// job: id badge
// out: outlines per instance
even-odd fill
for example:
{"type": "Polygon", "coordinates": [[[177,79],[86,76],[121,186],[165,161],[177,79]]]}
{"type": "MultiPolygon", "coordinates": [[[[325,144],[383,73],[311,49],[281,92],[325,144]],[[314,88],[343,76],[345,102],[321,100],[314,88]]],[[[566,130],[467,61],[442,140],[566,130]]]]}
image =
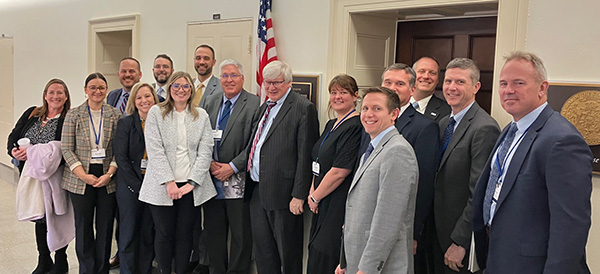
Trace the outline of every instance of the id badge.
{"type": "Polygon", "coordinates": [[[97,149],[92,149],[91,153],[92,159],[104,159],[106,156],[105,149],[103,148],[100,149],[96,148],[97,149]]]}
{"type": "Polygon", "coordinates": [[[320,164],[318,162],[314,161],[312,163],[312,171],[315,176],[319,176],[320,172],[320,164]]]}
{"type": "Polygon", "coordinates": [[[141,159],[141,169],[144,170],[147,168],[148,163],[148,159],[141,159]]]}
{"type": "Polygon", "coordinates": [[[501,186],[502,184],[500,182],[496,184],[495,190],[493,195],[493,199],[497,201],[498,201],[501,190],[501,186]]]}
{"type": "Polygon", "coordinates": [[[213,139],[218,140],[220,140],[222,138],[223,130],[213,130],[213,139]]]}

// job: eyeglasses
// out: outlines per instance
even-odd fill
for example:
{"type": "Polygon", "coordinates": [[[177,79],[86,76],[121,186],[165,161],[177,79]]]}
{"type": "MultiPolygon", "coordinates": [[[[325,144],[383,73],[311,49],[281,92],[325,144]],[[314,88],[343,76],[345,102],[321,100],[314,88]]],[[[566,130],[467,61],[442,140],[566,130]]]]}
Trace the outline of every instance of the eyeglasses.
{"type": "Polygon", "coordinates": [[[92,90],[90,91],[94,91],[98,90],[101,91],[105,91],[107,90],[107,86],[97,86],[99,87],[93,86],[89,86],[88,89],[92,90]]]}
{"type": "Polygon", "coordinates": [[[267,87],[271,85],[275,86],[273,87],[278,87],[282,85],[285,81],[272,81],[264,80],[263,83],[264,86],[267,87]]]}
{"type": "Polygon", "coordinates": [[[220,76],[222,77],[220,78],[226,79],[231,78],[232,80],[236,80],[238,78],[242,76],[243,75],[233,74],[224,74],[220,76]]]}
{"type": "Polygon", "coordinates": [[[184,88],[182,89],[187,90],[191,88],[192,87],[188,84],[185,84],[181,85],[177,83],[174,83],[172,86],[172,88],[177,90],[181,88],[184,88]]]}
{"type": "Polygon", "coordinates": [[[156,65],[155,64],[154,69],[158,69],[157,70],[162,68],[163,69],[167,70],[171,68],[169,65],[161,65],[163,66],[159,65],[156,65]]]}

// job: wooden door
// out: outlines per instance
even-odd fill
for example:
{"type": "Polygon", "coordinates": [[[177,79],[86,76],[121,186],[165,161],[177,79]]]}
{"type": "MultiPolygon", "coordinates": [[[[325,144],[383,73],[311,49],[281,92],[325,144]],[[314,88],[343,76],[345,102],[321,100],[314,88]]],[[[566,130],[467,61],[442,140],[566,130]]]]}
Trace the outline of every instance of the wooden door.
{"type": "Polygon", "coordinates": [[[411,64],[423,55],[431,56],[437,59],[440,64],[440,78],[435,94],[443,98],[441,91],[442,87],[445,68],[449,61],[458,57],[467,57],[474,60],[481,72],[481,88],[475,98],[483,109],[490,113],[491,106],[496,34],[497,16],[488,17],[453,19],[419,21],[409,22],[398,22],[397,35],[396,62],[411,64]]]}

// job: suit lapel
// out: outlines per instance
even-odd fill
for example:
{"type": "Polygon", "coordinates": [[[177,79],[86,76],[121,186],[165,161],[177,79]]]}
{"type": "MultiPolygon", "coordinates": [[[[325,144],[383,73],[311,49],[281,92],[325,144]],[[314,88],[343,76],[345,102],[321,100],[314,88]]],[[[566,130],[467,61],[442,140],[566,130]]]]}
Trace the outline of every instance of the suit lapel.
{"type": "Polygon", "coordinates": [[[136,112],[135,111],[132,115],[133,121],[134,126],[139,134],[141,143],[144,143],[144,133],[141,124],[141,120],[139,114],[136,112]]]}
{"type": "Polygon", "coordinates": [[[395,124],[396,129],[397,127],[398,132],[402,132],[403,128],[407,126],[410,122],[412,118],[414,115],[415,109],[409,104],[408,108],[404,111],[404,112],[397,120],[395,124]]]}
{"type": "MultiPolygon", "coordinates": [[[[358,181],[362,176],[366,170],[373,162],[378,155],[383,149],[386,144],[390,141],[392,137],[398,134],[400,134],[396,131],[392,130],[386,134],[382,139],[377,146],[373,151],[369,157],[362,165],[359,165],[359,167],[354,177],[350,187],[349,192],[352,191],[352,190],[358,181]]],[[[358,160],[361,161],[361,159],[358,160]]],[[[362,159],[362,154],[361,157],[362,159]]]]}
{"type": "Polygon", "coordinates": [[[217,78],[213,75],[211,75],[211,77],[208,83],[207,82],[207,86],[205,89],[204,94],[206,94],[208,96],[212,94],[216,88],[217,82],[217,78]]]}
{"type": "Polygon", "coordinates": [[[90,137],[90,112],[89,114],[88,109],[87,100],[79,109],[79,114],[81,119],[79,119],[80,127],[81,127],[81,131],[76,131],[83,135],[84,142],[87,144],[91,144],[90,137]]]}
{"type": "Polygon", "coordinates": [[[211,114],[209,118],[210,118],[211,125],[214,125],[212,129],[216,129],[218,120],[218,116],[223,103],[223,96],[219,96],[219,99],[217,100],[213,103],[209,103],[208,105],[209,109],[208,113],[211,114]]]}
{"type": "Polygon", "coordinates": [[[511,160],[504,179],[501,191],[496,208],[496,212],[498,210],[514,185],[515,181],[525,159],[533,143],[537,137],[538,133],[543,127],[548,118],[553,114],[552,108],[548,105],[543,110],[530,127],[521,141],[511,160]]]}
{"type": "Polygon", "coordinates": [[[265,138],[265,142],[271,135],[284,118],[289,110],[290,110],[293,104],[296,99],[296,94],[292,91],[290,90],[288,95],[276,116],[275,119],[272,124],[266,137],[265,138]]]}
{"type": "Polygon", "coordinates": [[[221,143],[224,142],[224,141],[231,131],[233,125],[240,114],[244,108],[246,104],[248,94],[243,90],[242,90],[231,113],[222,137],[221,143]]]}
{"type": "Polygon", "coordinates": [[[442,167],[452,151],[461,140],[470,126],[472,120],[478,112],[480,108],[476,102],[475,102],[467,112],[461,120],[453,134],[451,139],[445,151],[440,164],[440,168],[442,167]]]}
{"type": "Polygon", "coordinates": [[[103,148],[107,149],[109,141],[113,138],[111,138],[112,132],[112,127],[110,121],[112,119],[112,115],[110,115],[109,105],[105,104],[103,104],[102,108],[103,112],[102,125],[102,130],[104,135],[103,140],[103,148]]]}

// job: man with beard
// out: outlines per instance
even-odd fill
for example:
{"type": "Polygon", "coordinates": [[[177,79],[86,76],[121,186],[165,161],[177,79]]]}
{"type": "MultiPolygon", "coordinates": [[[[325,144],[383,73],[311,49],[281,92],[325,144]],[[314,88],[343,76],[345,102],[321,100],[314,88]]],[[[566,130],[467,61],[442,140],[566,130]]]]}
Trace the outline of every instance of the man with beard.
{"type": "Polygon", "coordinates": [[[154,89],[155,87],[160,102],[162,102],[166,99],[167,95],[166,86],[168,80],[174,71],[172,59],[168,55],[164,54],[160,54],[156,56],[154,62],[153,69],[152,69],[154,77],[156,81],[153,85],[154,89]]]}
{"type": "Polygon", "coordinates": [[[450,114],[450,107],[445,101],[439,98],[434,95],[435,89],[439,81],[439,73],[440,75],[439,63],[434,58],[425,56],[420,58],[413,64],[413,68],[417,75],[415,87],[415,91],[410,100],[410,102],[418,112],[432,119],[437,122],[443,117],[450,114]]]}
{"type": "Polygon", "coordinates": [[[222,93],[222,89],[218,78],[212,75],[213,66],[216,64],[215,53],[213,48],[208,45],[204,44],[196,47],[194,58],[194,67],[197,73],[197,78],[194,79],[194,85],[196,89],[196,92],[192,101],[192,105],[197,106],[203,104],[207,96],[211,95],[216,92],[218,93],[222,93]]]}
{"type": "Polygon", "coordinates": [[[140,68],[140,64],[138,60],[132,57],[126,57],[121,60],[119,68],[117,75],[120,81],[122,88],[115,89],[110,92],[107,97],[107,103],[112,106],[120,110],[123,115],[126,115],[125,110],[131,89],[135,84],[139,82],[142,75],[140,68]]]}

